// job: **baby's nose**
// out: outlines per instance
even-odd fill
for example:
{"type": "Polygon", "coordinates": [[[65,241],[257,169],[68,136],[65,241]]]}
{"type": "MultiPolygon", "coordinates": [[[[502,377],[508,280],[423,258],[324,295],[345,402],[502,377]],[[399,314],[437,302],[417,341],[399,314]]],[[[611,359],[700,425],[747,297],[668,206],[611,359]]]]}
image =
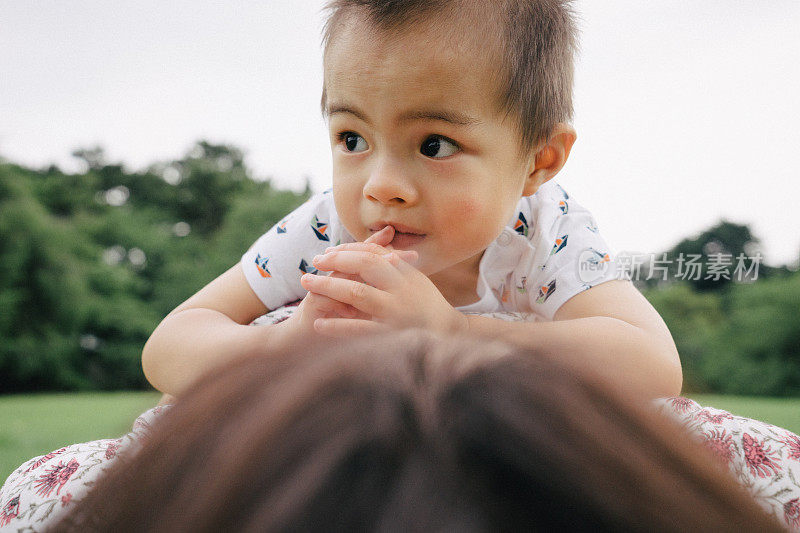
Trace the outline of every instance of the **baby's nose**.
{"type": "Polygon", "coordinates": [[[402,204],[407,205],[417,203],[419,194],[413,181],[405,176],[401,169],[385,164],[378,167],[373,171],[364,187],[363,193],[365,198],[369,200],[384,204],[402,204]]]}

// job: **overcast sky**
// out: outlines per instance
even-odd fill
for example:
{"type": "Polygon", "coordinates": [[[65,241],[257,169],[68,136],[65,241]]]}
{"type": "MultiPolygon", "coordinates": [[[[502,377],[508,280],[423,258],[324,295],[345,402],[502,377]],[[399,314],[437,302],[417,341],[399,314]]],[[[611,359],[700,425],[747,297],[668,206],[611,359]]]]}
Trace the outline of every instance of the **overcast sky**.
{"type": "MultiPolygon", "coordinates": [[[[793,262],[800,252],[800,225],[797,221],[800,182],[800,0],[658,0],[582,0],[575,3],[581,17],[582,51],[577,67],[575,124],[579,137],[569,162],[557,179],[571,195],[595,214],[601,231],[615,250],[658,252],[724,218],[750,225],[763,242],[767,263],[793,262]]],[[[201,137],[242,147],[256,176],[271,177],[278,186],[301,188],[308,175],[317,191],[330,184],[330,150],[319,107],[322,72],[319,42],[321,0],[290,0],[207,2],[195,0],[116,2],[94,0],[66,2],[0,0],[0,157],[38,167],[54,163],[71,172],[79,168],[69,154],[76,148],[103,145],[110,159],[137,170],[152,162],[179,158],[201,137]]]]}

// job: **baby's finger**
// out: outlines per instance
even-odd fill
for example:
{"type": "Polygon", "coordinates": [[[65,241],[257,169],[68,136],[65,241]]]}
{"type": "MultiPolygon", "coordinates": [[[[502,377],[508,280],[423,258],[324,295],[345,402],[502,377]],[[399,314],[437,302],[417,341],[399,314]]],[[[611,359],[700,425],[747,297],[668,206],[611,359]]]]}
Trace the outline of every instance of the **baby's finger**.
{"type": "Polygon", "coordinates": [[[410,261],[398,253],[400,251],[394,251],[393,253],[386,256],[387,260],[400,271],[399,272],[404,275],[409,275],[415,272],[421,274],[418,269],[414,265],[419,261],[419,256],[417,252],[413,251],[408,251],[414,254],[412,262],[410,261]]]}
{"type": "Polygon", "coordinates": [[[393,226],[387,225],[382,229],[373,234],[364,241],[366,243],[373,243],[382,246],[386,246],[393,240],[395,231],[393,226]]]}
{"type": "Polygon", "coordinates": [[[330,277],[348,279],[357,280],[357,276],[349,275],[344,273],[338,272],[334,272],[332,271],[329,275],[330,277]]]}
{"type": "Polygon", "coordinates": [[[387,293],[364,283],[350,280],[310,274],[306,274],[301,277],[301,285],[310,292],[322,295],[337,301],[348,304],[370,316],[383,316],[386,305],[387,293]]]}
{"type": "Polygon", "coordinates": [[[395,231],[393,226],[388,225],[370,236],[361,243],[348,243],[344,245],[340,245],[335,247],[330,247],[326,249],[326,253],[330,251],[349,244],[359,244],[376,245],[370,247],[370,250],[375,250],[375,253],[381,253],[379,247],[387,247],[394,237],[395,231]]]}
{"type": "Polygon", "coordinates": [[[387,331],[391,328],[385,324],[380,323],[369,320],[333,318],[321,318],[314,321],[314,329],[319,333],[326,336],[342,338],[350,338],[354,336],[379,333],[387,331]]]}
{"type": "Polygon", "coordinates": [[[419,259],[419,253],[413,250],[393,250],[391,253],[410,265],[413,265],[417,263],[419,259]]]}
{"type": "Polygon", "coordinates": [[[320,256],[316,256],[313,261],[314,266],[321,270],[338,272],[347,275],[355,275],[370,285],[382,290],[388,290],[404,281],[397,266],[392,264],[391,259],[398,263],[404,263],[398,260],[394,254],[379,256],[371,253],[351,251],[337,251],[320,256]]]}
{"type": "Polygon", "coordinates": [[[358,242],[360,243],[352,243],[342,244],[335,247],[327,248],[325,254],[342,251],[361,251],[385,256],[393,253],[398,255],[403,260],[410,264],[415,264],[418,260],[419,256],[418,252],[411,250],[395,250],[378,245],[374,243],[358,242]]]}
{"type": "Polygon", "coordinates": [[[354,243],[347,243],[327,248],[324,253],[328,253],[345,250],[358,251],[363,251],[379,255],[385,255],[393,251],[377,243],[361,242],[356,242],[354,243]]]}
{"type": "Polygon", "coordinates": [[[347,318],[354,318],[360,315],[358,310],[347,304],[330,298],[326,296],[309,292],[304,299],[304,313],[311,313],[311,316],[315,318],[333,316],[337,316],[347,318]]]}

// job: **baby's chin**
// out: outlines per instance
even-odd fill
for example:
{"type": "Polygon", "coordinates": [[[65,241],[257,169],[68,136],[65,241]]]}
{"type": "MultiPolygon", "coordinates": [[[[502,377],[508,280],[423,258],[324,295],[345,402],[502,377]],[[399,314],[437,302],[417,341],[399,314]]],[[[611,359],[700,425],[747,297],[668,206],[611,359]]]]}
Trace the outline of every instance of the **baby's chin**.
{"type": "Polygon", "coordinates": [[[418,262],[414,265],[416,269],[426,276],[432,279],[438,277],[447,277],[451,269],[459,269],[459,263],[444,263],[431,257],[420,250],[418,262]]]}
{"type": "Polygon", "coordinates": [[[470,284],[478,282],[472,278],[477,277],[479,273],[481,259],[485,250],[481,250],[476,253],[469,253],[455,258],[451,257],[447,260],[432,258],[425,255],[423,251],[420,251],[420,259],[417,268],[430,278],[434,276],[454,276],[453,279],[462,280],[458,283],[468,283],[470,284]]]}

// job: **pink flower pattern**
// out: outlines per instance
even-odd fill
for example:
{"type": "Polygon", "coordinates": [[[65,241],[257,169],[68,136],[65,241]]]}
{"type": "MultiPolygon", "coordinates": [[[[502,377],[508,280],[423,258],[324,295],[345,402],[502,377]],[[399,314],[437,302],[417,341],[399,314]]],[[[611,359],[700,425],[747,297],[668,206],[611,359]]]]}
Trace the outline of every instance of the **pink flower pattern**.
{"type": "Polygon", "coordinates": [[[25,472],[28,472],[37,468],[57,455],[64,453],[69,448],[64,447],[49,453],[43,456],[30,466],[25,472]]]}
{"type": "Polygon", "coordinates": [[[745,459],[751,471],[755,474],[762,478],[776,474],[782,468],[774,462],[773,451],[761,441],[759,441],[745,432],[742,440],[743,449],[745,453],[745,459]]]}
{"type": "Polygon", "coordinates": [[[117,451],[120,446],[119,440],[117,440],[108,444],[105,453],[105,457],[107,460],[111,459],[116,456],[117,451]]]}
{"type": "Polygon", "coordinates": [[[17,495],[5,504],[0,512],[0,527],[4,526],[9,524],[11,520],[19,515],[20,496],[17,495]]]}
{"type": "Polygon", "coordinates": [[[719,458],[727,465],[733,458],[734,445],[732,436],[727,434],[726,430],[714,429],[702,434],[705,439],[705,445],[719,458]]]}
{"type": "Polygon", "coordinates": [[[672,406],[676,411],[680,413],[684,413],[690,410],[694,406],[698,404],[689,399],[681,397],[675,397],[669,399],[672,406]]]}
{"type": "Polygon", "coordinates": [[[790,526],[794,528],[800,528],[800,498],[794,498],[784,504],[784,521],[790,526]]]}
{"type": "Polygon", "coordinates": [[[730,413],[726,412],[712,413],[707,409],[703,409],[698,413],[697,418],[698,420],[702,420],[710,422],[714,424],[721,424],[725,420],[730,420],[734,418],[730,413]]]}
{"type": "Polygon", "coordinates": [[[47,469],[44,474],[40,476],[36,483],[37,490],[37,494],[44,496],[49,496],[53,489],[58,487],[56,494],[60,494],[60,490],[67,482],[77,469],[80,464],[73,458],[65,466],[61,460],[58,465],[47,469]]]}
{"type": "Polygon", "coordinates": [[[722,460],[736,480],[746,488],[763,508],[791,530],[800,533],[800,437],[782,428],[760,421],[739,416],[711,407],[702,407],[692,400],[685,398],[668,398],[655,401],[660,412],[679,422],[717,457],[722,460]]]}
{"type": "Polygon", "coordinates": [[[796,460],[800,460],[800,438],[797,436],[792,434],[785,438],[782,442],[788,447],[788,458],[796,460]]]}

